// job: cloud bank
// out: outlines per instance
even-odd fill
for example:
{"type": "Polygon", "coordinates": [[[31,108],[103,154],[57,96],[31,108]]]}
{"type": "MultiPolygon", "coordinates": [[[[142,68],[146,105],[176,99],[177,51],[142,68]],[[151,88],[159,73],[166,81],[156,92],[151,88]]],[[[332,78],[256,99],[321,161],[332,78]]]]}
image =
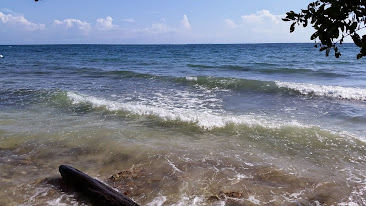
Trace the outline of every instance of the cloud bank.
{"type": "Polygon", "coordinates": [[[115,23],[115,19],[109,16],[98,18],[93,22],[88,22],[81,19],[72,18],[60,20],[56,19],[46,29],[46,25],[34,23],[28,20],[21,14],[17,14],[10,10],[6,10],[2,9],[0,13],[0,24],[6,25],[0,29],[0,36],[3,35],[3,39],[0,43],[10,43],[12,38],[13,42],[26,43],[91,43],[139,43],[143,44],[148,43],[255,43],[278,42],[306,42],[313,32],[312,28],[298,28],[296,33],[290,34],[288,22],[284,22],[280,19],[285,16],[272,14],[269,10],[262,10],[252,14],[240,15],[236,18],[230,18],[224,19],[220,22],[207,22],[206,24],[193,27],[189,18],[186,14],[183,14],[180,19],[176,20],[160,18],[160,21],[151,22],[153,20],[141,21],[137,22],[134,18],[117,19],[117,23],[115,23]],[[26,35],[18,31],[19,29],[28,31],[26,35]],[[33,39],[37,37],[37,42],[33,39]]]}
{"type": "Polygon", "coordinates": [[[113,24],[113,18],[109,16],[105,17],[107,18],[100,18],[96,20],[96,29],[101,30],[110,30],[117,27],[117,26],[113,24]]]}
{"type": "Polygon", "coordinates": [[[83,33],[87,33],[91,30],[91,26],[88,22],[82,21],[78,19],[65,19],[61,21],[59,20],[54,20],[54,24],[57,26],[59,26],[65,28],[66,30],[74,28],[76,28],[83,32],[83,33]]]}
{"type": "Polygon", "coordinates": [[[188,17],[184,14],[183,18],[181,22],[181,24],[182,24],[184,29],[187,30],[191,30],[191,26],[189,22],[188,17]]]}
{"type": "Polygon", "coordinates": [[[45,30],[45,24],[39,24],[33,23],[29,21],[23,16],[15,16],[11,14],[5,14],[2,12],[0,12],[0,19],[3,24],[16,26],[19,28],[30,31],[41,30],[45,30]]]}
{"type": "Polygon", "coordinates": [[[275,15],[271,14],[269,10],[261,10],[263,11],[258,11],[256,14],[246,15],[241,16],[243,22],[255,24],[262,24],[270,22],[275,24],[279,24],[281,22],[281,18],[286,17],[283,15],[275,15]]]}
{"type": "Polygon", "coordinates": [[[269,10],[263,10],[261,11],[256,12],[256,14],[245,15],[241,16],[241,22],[240,22],[236,24],[233,20],[229,19],[225,19],[224,21],[226,25],[230,28],[246,27],[250,24],[252,28],[254,26],[261,27],[275,24],[276,25],[282,23],[286,23],[281,20],[286,16],[284,15],[277,15],[271,14],[269,10]]]}
{"type": "Polygon", "coordinates": [[[233,39],[235,41],[239,41],[259,43],[272,42],[306,42],[314,31],[311,27],[307,28],[301,28],[299,27],[295,33],[290,33],[289,28],[290,26],[288,22],[281,21],[286,15],[277,15],[273,14],[268,10],[264,9],[253,14],[245,15],[240,16],[240,20],[236,22],[231,19],[223,19],[224,24],[228,30],[232,34],[228,34],[229,38],[233,39]],[[241,36],[240,38],[239,33],[241,36]]]}

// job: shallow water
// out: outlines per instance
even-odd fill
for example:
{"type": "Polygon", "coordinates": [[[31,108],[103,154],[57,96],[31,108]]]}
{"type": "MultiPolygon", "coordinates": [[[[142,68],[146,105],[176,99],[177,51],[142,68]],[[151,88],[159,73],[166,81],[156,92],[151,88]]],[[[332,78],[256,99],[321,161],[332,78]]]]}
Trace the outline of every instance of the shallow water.
{"type": "Polygon", "coordinates": [[[90,205],[88,199],[64,188],[59,178],[58,166],[62,164],[71,165],[103,181],[124,193],[142,205],[364,205],[366,201],[366,145],[365,141],[366,121],[366,91],[365,60],[354,60],[358,49],[350,45],[344,45],[342,59],[326,58],[313,49],[311,44],[261,44],[257,45],[153,45],[141,46],[80,45],[0,46],[4,58],[0,60],[0,186],[0,205],[90,205]]]}

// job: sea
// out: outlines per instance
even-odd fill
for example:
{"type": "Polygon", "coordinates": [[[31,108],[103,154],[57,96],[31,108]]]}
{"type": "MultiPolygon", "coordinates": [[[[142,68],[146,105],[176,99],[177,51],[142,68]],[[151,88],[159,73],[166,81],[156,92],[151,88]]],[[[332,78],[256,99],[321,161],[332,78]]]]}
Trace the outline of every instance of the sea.
{"type": "Polygon", "coordinates": [[[109,185],[142,205],[152,206],[169,205],[179,206],[192,205],[332,205],[347,206],[366,205],[366,58],[356,60],[359,48],[350,43],[339,46],[342,56],[337,59],[331,54],[327,57],[310,43],[299,44],[161,45],[0,45],[0,102],[0,205],[92,205],[90,198],[74,191],[64,184],[58,171],[59,165],[69,165],[109,185]]]}

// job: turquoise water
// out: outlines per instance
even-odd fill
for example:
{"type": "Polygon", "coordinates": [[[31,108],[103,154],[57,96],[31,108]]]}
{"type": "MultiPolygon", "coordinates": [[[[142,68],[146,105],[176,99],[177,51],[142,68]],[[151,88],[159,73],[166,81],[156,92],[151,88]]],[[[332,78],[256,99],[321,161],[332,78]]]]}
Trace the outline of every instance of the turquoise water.
{"type": "Polygon", "coordinates": [[[358,49],[350,43],[341,46],[342,58],[326,57],[310,44],[239,44],[235,45],[68,45],[0,46],[0,53],[5,57],[0,59],[0,184],[4,189],[0,194],[0,205],[22,205],[89,204],[86,200],[73,193],[63,191],[58,184],[52,184],[48,180],[59,176],[57,169],[60,164],[69,164],[110,184],[143,205],[288,205],[292,204],[311,205],[364,205],[366,193],[366,109],[366,74],[365,59],[356,60],[358,49]],[[108,179],[113,175],[126,170],[135,171],[138,175],[120,180],[108,179]]]}

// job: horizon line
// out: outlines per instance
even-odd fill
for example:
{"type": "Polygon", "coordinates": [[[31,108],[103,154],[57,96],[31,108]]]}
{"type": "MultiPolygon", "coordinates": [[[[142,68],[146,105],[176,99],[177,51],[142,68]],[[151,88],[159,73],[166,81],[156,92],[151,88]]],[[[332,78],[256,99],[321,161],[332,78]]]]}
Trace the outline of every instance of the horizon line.
{"type": "MultiPolygon", "coordinates": [[[[276,42],[278,43],[273,42],[270,42],[266,43],[119,43],[70,43],[42,43],[36,44],[38,43],[32,44],[0,44],[0,46],[26,46],[47,45],[127,45],[133,45],[137,46],[139,45],[143,46],[156,45],[248,45],[269,44],[316,44],[318,43],[302,42],[291,42],[293,43],[287,42],[276,42]]],[[[354,44],[351,42],[346,42],[342,44],[354,44]]]]}

